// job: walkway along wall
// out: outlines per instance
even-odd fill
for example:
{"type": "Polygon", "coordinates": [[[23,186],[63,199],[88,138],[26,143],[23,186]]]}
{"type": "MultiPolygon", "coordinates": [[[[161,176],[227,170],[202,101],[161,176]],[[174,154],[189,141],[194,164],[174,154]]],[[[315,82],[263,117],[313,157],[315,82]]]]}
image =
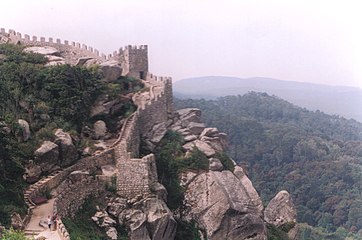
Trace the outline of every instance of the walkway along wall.
{"type": "Polygon", "coordinates": [[[153,185],[157,182],[157,174],[154,154],[147,155],[141,159],[137,158],[139,153],[140,135],[146,131],[150,131],[154,123],[167,121],[168,110],[173,108],[171,104],[166,101],[170,94],[165,91],[170,80],[164,81],[156,81],[149,79],[153,87],[149,89],[147,101],[141,103],[137,111],[128,118],[122,128],[118,139],[108,150],[96,155],[81,159],[74,165],[51,175],[30,186],[25,192],[24,197],[29,208],[29,212],[26,219],[30,219],[35,205],[32,201],[33,198],[53,189],[58,189],[54,193],[55,197],[54,208],[54,214],[58,214],[60,218],[58,222],[58,231],[65,240],[69,240],[69,235],[61,220],[62,217],[73,215],[82,205],[87,197],[91,195],[100,195],[105,188],[105,179],[98,176],[93,177],[85,175],[78,181],[73,181],[68,177],[75,171],[85,171],[94,172],[102,166],[107,165],[116,165],[118,170],[117,175],[117,192],[121,197],[130,198],[152,194],[151,190],[153,185]],[[63,187],[58,187],[63,183],[63,187]]]}
{"type": "Polygon", "coordinates": [[[166,125],[168,119],[169,111],[172,112],[172,103],[168,102],[170,95],[172,99],[172,85],[171,78],[158,78],[148,73],[146,80],[149,89],[146,95],[141,93],[135,96],[135,101],[138,106],[137,111],[127,120],[122,129],[119,141],[115,147],[115,151],[116,163],[118,171],[117,180],[117,194],[128,199],[152,194],[151,188],[158,182],[157,175],[155,157],[151,154],[140,159],[137,158],[140,144],[140,136],[146,135],[152,131],[153,127],[161,124],[166,125]]]}
{"type": "MultiPolygon", "coordinates": [[[[57,39],[31,36],[11,30],[7,32],[1,27],[0,32],[0,43],[8,42],[28,46],[46,46],[55,47],[65,57],[66,63],[75,65],[80,57],[93,58],[101,62],[109,60],[117,60],[121,64],[125,74],[137,78],[142,78],[148,86],[148,90],[135,95],[135,99],[139,96],[137,103],[138,109],[126,121],[115,144],[103,152],[80,160],[75,165],[54,173],[32,185],[24,193],[25,202],[28,206],[28,213],[24,219],[26,225],[32,216],[32,210],[36,207],[32,199],[45,193],[52,191],[54,198],[54,213],[62,217],[73,215],[81,206],[89,195],[93,194],[98,195],[102,193],[107,179],[97,176],[91,176],[79,173],[82,177],[77,181],[71,180],[70,175],[76,171],[87,171],[91,173],[105,165],[117,165],[117,192],[121,197],[130,198],[152,194],[151,190],[153,185],[157,183],[157,174],[154,154],[139,158],[140,139],[155,130],[155,126],[166,126],[169,115],[172,114],[172,78],[158,77],[148,73],[148,65],[147,46],[128,46],[106,56],[95,49],[84,44],[57,39]]],[[[63,238],[69,240],[69,235],[59,218],[59,231],[63,238]]]]}

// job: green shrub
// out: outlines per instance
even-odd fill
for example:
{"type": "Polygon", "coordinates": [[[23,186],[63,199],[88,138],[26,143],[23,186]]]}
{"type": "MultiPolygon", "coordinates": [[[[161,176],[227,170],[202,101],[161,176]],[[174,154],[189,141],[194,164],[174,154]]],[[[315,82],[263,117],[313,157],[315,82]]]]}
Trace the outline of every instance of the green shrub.
{"type": "Polygon", "coordinates": [[[6,228],[2,234],[1,239],[2,240],[27,240],[27,239],[24,233],[20,231],[17,231],[12,229],[6,230],[6,228]]]}
{"type": "Polygon", "coordinates": [[[267,224],[267,232],[268,240],[289,240],[287,233],[282,230],[271,224],[267,224]]]}
{"type": "Polygon", "coordinates": [[[177,228],[176,233],[175,240],[199,240],[204,239],[200,237],[199,230],[196,225],[196,222],[194,221],[189,222],[181,220],[177,220],[177,228]]]}
{"type": "Polygon", "coordinates": [[[164,185],[168,192],[168,204],[169,208],[173,210],[181,207],[184,197],[184,189],[180,185],[179,174],[184,171],[191,170],[207,170],[209,163],[208,159],[205,154],[196,148],[193,149],[190,156],[184,157],[185,154],[182,148],[184,141],[182,136],[176,132],[172,131],[168,131],[165,135],[157,149],[156,160],[159,181],[164,185]]]}
{"type": "Polygon", "coordinates": [[[195,147],[191,152],[191,154],[189,157],[185,158],[178,159],[178,168],[179,172],[181,172],[187,170],[207,170],[209,166],[209,161],[206,155],[201,151],[195,147]]]}
{"type": "Polygon", "coordinates": [[[234,172],[235,166],[233,161],[224,153],[216,153],[215,157],[219,159],[224,167],[225,170],[230,170],[228,171],[234,172]]]}
{"type": "Polygon", "coordinates": [[[68,218],[62,219],[64,224],[66,227],[71,237],[71,240],[100,240],[107,239],[105,232],[101,229],[92,221],[91,217],[95,214],[96,210],[95,206],[99,203],[92,198],[88,198],[77,213],[75,214],[73,218],[68,218]]]}

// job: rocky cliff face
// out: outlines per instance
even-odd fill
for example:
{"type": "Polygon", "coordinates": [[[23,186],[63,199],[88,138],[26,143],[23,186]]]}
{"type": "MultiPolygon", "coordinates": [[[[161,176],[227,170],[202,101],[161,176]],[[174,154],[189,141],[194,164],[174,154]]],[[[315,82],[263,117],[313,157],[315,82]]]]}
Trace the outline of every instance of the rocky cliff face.
{"type": "Polygon", "coordinates": [[[190,151],[194,148],[197,148],[205,154],[209,159],[209,171],[205,172],[186,172],[181,175],[181,185],[186,189],[185,194],[184,206],[186,210],[183,214],[187,220],[195,219],[200,228],[204,230],[208,239],[212,240],[227,239],[233,240],[240,239],[247,239],[262,240],[267,239],[266,228],[263,218],[263,205],[259,196],[251,182],[245,174],[241,167],[233,166],[233,172],[229,170],[223,170],[226,168],[217,157],[217,153],[223,152],[227,146],[225,133],[221,133],[215,128],[206,128],[201,121],[201,112],[197,109],[183,109],[176,112],[171,129],[181,134],[184,138],[186,142],[183,147],[186,151],[190,151]]]}
{"type": "Polygon", "coordinates": [[[296,221],[296,210],[291,197],[287,191],[283,190],[284,191],[281,191],[270,201],[265,210],[265,221],[278,227],[283,225],[287,223],[295,223],[296,221]]]}
{"type": "Polygon", "coordinates": [[[130,240],[169,240],[174,239],[176,232],[176,222],[171,211],[168,208],[165,202],[159,198],[150,196],[145,198],[138,198],[130,200],[119,198],[110,199],[106,210],[97,212],[93,218],[92,218],[100,227],[105,228],[110,239],[117,239],[117,232],[114,226],[117,222],[127,228],[129,237],[130,240]],[[104,224],[104,219],[110,219],[110,224],[104,224]]]}
{"type": "Polygon", "coordinates": [[[263,205],[258,195],[253,187],[247,186],[230,171],[209,171],[195,176],[186,187],[185,204],[188,210],[187,214],[190,218],[195,219],[206,232],[209,240],[226,239],[234,240],[239,239],[253,239],[258,240],[266,239],[266,230],[263,218],[263,205]]]}

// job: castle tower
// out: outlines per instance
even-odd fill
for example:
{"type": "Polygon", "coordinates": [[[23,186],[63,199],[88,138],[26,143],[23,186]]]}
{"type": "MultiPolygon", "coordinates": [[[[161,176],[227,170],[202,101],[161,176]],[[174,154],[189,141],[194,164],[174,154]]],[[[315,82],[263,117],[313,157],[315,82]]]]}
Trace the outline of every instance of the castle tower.
{"type": "Polygon", "coordinates": [[[123,71],[122,75],[136,78],[145,79],[148,71],[148,49],[147,45],[136,46],[132,46],[130,45],[123,48],[125,49],[121,48],[118,55],[123,71]]]}

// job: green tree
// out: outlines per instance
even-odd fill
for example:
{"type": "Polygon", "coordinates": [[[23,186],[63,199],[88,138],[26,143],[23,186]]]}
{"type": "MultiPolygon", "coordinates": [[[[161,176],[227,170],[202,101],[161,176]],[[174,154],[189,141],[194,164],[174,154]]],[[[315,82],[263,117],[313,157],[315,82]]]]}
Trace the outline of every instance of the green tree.
{"type": "Polygon", "coordinates": [[[1,239],[2,240],[27,240],[27,239],[24,233],[20,231],[17,231],[12,229],[6,230],[6,228],[2,234],[1,239]]]}

